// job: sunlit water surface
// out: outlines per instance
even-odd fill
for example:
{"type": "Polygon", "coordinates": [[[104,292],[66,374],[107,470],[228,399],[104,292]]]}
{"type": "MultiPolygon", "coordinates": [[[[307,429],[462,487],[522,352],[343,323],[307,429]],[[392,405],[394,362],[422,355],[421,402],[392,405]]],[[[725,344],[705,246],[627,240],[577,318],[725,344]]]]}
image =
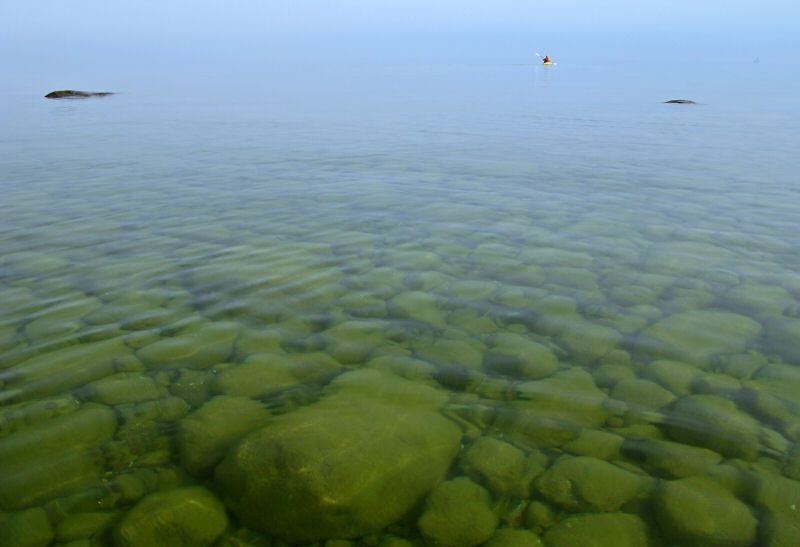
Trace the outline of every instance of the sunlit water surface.
{"type": "Polygon", "coordinates": [[[117,78],[120,94],[95,101],[45,101],[45,88],[4,90],[0,155],[0,545],[290,545],[350,539],[329,545],[787,545],[800,543],[800,300],[798,85],[779,62],[713,58],[686,67],[670,56],[644,63],[633,48],[629,63],[569,57],[546,69],[530,58],[400,60],[298,64],[269,68],[176,74],[159,82],[117,78]],[[698,105],[661,104],[675,98],[695,99],[698,105]]]}

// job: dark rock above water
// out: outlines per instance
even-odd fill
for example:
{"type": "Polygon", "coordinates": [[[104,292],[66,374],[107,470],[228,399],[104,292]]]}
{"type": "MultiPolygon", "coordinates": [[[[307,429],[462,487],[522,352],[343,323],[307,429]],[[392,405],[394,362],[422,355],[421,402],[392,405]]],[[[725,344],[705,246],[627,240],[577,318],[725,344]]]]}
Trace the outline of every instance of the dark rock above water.
{"type": "Polygon", "coordinates": [[[673,100],[669,100],[664,102],[664,104],[698,104],[694,101],[685,99],[675,99],[673,100]]]}
{"type": "Polygon", "coordinates": [[[44,97],[50,99],[73,98],[103,97],[114,94],[111,92],[89,92],[73,90],[57,90],[49,93],[44,97]]]}

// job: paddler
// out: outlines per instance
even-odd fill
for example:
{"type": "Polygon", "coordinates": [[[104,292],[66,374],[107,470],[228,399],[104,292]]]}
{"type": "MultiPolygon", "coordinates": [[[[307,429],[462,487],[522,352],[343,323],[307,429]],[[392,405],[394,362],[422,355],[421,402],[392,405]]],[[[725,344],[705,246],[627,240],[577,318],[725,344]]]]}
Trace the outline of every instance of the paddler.
{"type": "Polygon", "coordinates": [[[543,59],[543,63],[546,64],[551,63],[551,61],[548,55],[546,55],[543,59]]]}

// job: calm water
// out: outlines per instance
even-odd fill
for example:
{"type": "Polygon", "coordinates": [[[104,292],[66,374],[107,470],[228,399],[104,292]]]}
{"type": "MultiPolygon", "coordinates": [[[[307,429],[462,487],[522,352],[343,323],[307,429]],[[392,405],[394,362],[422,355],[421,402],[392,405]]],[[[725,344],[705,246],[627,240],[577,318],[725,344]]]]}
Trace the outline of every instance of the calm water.
{"type": "Polygon", "coordinates": [[[73,73],[119,95],[93,101],[46,101],[43,93],[76,83],[53,84],[40,69],[18,66],[19,79],[3,88],[0,145],[0,545],[492,545],[791,545],[800,543],[800,251],[797,238],[800,131],[799,84],[786,59],[737,49],[706,49],[689,65],[668,48],[568,49],[553,68],[537,66],[531,49],[470,55],[452,45],[339,58],[331,52],[281,62],[263,52],[227,64],[228,50],[181,66],[181,54],[156,62],[145,53],[134,76],[108,62],[108,86],[90,65],[48,66],[61,81],[73,73]],[[662,105],[675,98],[695,99],[698,105],[662,105]]]}

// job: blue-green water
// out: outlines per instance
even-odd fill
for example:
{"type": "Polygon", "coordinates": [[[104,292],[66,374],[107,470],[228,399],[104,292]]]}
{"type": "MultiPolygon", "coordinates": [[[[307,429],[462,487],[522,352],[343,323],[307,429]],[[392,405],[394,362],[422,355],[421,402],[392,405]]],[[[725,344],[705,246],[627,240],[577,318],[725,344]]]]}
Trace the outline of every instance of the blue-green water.
{"type": "Polygon", "coordinates": [[[710,50],[688,65],[656,48],[652,57],[635,48],[612,56],[575,48],[546,69],[527,56],[495,49],[476,60],[455,50],[341,58],[300,56],[288,64],[264,54],[227,66],[223,55],[175,71],[176,63],[109,71],[111,98],[48,102],[32,84],[47,79],[30,67],[20,71],[28,83],[5,84],[0,122],[0,545],[31,545],[332,545],[791,545],[800,540],[800,266],[797,239],[800,120],[797,79],[781,59],[710,50]],[[696,105],[661,104],[676,98],[695,99],[696,105]]]}

